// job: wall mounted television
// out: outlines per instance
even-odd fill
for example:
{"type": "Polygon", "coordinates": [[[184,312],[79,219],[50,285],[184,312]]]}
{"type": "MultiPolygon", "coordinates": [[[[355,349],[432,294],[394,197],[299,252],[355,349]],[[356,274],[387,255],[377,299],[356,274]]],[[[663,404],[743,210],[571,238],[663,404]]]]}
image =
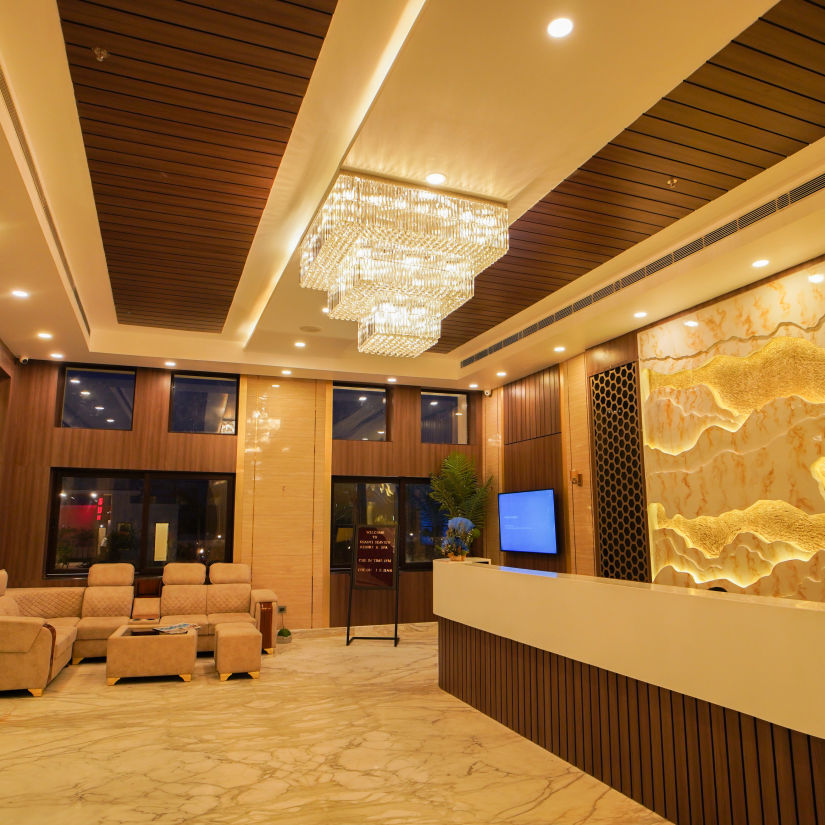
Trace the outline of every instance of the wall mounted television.
{"type": "Polygon", "coordinates": [[[500,537],[500,546],[502,551],[513,552],[527,552],[547,554],[558,554],[556,535],[554,496],[553,488],[520,492],[500,493],[498,497],[500,537]]]}

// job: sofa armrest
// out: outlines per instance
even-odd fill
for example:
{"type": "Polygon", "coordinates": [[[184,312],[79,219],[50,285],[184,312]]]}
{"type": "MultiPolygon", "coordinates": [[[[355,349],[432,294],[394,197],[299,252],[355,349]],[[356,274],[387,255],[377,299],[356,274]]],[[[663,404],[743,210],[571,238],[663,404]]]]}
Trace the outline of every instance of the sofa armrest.
{"type": "Polygon", "coordinates": [[[0,617],[0,653],[25,653],[29,652],[46,623],[43,618],[31,617],[0,617]]]}
{"type": "Polygon", "coordinates": [[[277,596],[273,591],[266,589],[259,589],[251,591],[250,608],[250,613],[254,617],[256,625],[262,636],[262,648],[270,653],[274,649],[275,641],[275,626],[274,615],[277,608],[277,596]]]}

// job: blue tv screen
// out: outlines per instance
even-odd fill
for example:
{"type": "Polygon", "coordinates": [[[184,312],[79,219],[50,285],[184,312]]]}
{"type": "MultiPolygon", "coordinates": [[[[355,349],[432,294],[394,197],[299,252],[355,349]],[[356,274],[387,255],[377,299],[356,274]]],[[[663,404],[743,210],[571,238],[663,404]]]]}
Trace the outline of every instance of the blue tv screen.
{"type": "Polygon", "coordinates": [[[498,499],[499,508],[500,546],[502,551],[553,554],[557,553],[554,501],[554,491],[549,489],[510,493],[500,493],[498,499]]]}

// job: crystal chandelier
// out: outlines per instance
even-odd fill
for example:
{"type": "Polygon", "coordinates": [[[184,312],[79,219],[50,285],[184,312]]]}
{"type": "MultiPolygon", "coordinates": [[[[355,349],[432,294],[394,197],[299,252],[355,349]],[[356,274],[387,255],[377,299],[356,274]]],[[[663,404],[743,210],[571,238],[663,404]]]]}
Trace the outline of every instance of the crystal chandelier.
{"type": "Polygon", "coordinates": [[[327,291],[330,318],[358,321],[358,350],[367,353],[398,356],[417,356],[434,345],[440,336],[441,320],[473,296],[474,277],[501,257],[508,249],[508,211],[504,205],[435,191],[429,189],[342,171],[306,235],[300,250],[300,286],[327,291]]]}

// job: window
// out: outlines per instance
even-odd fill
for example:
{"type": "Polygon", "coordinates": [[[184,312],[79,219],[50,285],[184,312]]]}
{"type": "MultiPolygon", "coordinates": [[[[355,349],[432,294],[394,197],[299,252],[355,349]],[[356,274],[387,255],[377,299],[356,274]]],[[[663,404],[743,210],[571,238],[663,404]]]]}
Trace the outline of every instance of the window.
{"type": "Polygon", "coordinates": [[[238,382],[237,376],[212,376],[183,374],[175,373],[172,378],[170,431],[175,432],[221,434],[235,434],[236,428],[238,382]]]}
{"type": "Polygon", "coordinates": [[[333,438],[344,440],[386,441],[387,421],[386,409],[387,403],[387,394],[385,389],[366,387],[336,386],[333,389],[333,438]]]}
{"type": "Polygon", "coordinates": [[[95,562],[130,562],[139,573],[159,568],[169,561],[232,561],[231,545],[234,480],[233,476],[209,476],[184,474],[55,470],[52,518],[46,568],[48,574],[83,574],[95,562]]]}
{"type": "Polygon", "coordinates": [[[135,385],[135,370],[113,370],[67,367],[64,374],[64,387],[61,420],[61,427],[97,429],[128,430],[132,429],[132,420],[135,385]]]}
{"type": "Polygon", "coordinates": [[[421,443],[458,444],[468,444],[468,435],[467,395],[463,393],[446,393],[421,391],[421,443]]]}
{"type": "Polygon", "coordinates": [[[440,557],[439,541],[446,528],[446,518],[435,501],[429,498],[430,485],[427,479],[340,479],[333,479],[332,492],[331,570],[349,570],[352,563],[352,555],[359,526],[395,526],[398,543],[400,567],[406,569],[429,567],[433,558],[440,557]]]}

